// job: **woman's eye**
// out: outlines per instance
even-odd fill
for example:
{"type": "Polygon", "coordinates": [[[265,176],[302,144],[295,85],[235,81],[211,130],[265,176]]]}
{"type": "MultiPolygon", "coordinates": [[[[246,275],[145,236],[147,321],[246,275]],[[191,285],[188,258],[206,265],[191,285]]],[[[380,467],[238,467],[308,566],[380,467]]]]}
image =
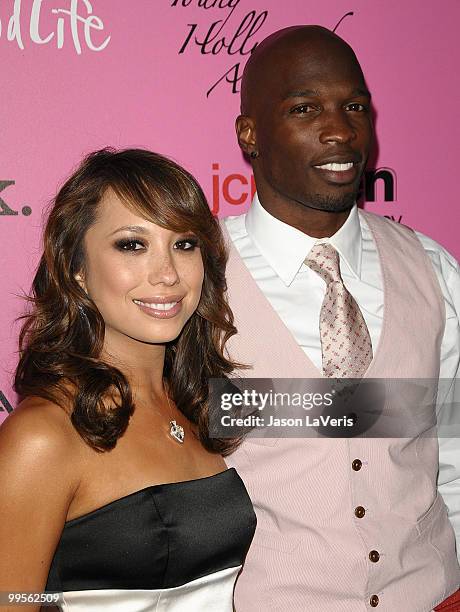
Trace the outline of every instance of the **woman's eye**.
{"type": "Polygon", "coordinates": [[[145,248],[145,246],[142,242],[138,240],[129,239],[127,240],[121,240],[116,242],[116,248],[122,251],[138,251],[144,248],[145,248]]]}
{"type": "Polygon", "coordinates": [[[180,250],[188,251],[193,250],[198,246],[198,240],[195,238],[186,238],[188,239],[183,239],[175,242],[174,247],[175,249],[180,250]]]}

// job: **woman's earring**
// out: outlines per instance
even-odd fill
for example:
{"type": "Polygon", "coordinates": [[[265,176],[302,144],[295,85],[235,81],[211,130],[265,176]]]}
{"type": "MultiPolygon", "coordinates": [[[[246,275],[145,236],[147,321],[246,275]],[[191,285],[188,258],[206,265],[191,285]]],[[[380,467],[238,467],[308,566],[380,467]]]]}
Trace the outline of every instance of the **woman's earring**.
{"type": "Polygon", "coordinates": [[[88,318],[86,313],[85,310],[81,304],[78,304],[77,306],[79,314],[80,317],[83,318],[88,324],[88,318]]]}
{"type": "Polygon", "coordinates": [[[91,324],[85,309],[81,304],[78,304],[77,308],[78,308],[79,321],[83,327],[91,329],[91,324]]]}
{"type": "Polygon", "coordinates": [[[255,159],[259,157],[259,152],[257,151],[251,151],[250,156],[253,159],[255,159]]]}

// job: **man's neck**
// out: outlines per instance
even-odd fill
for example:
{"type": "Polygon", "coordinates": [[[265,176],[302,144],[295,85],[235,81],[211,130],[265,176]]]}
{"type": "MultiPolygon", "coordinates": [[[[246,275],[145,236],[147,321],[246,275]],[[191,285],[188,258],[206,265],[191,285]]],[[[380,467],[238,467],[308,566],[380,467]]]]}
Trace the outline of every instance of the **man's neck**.
{"type": "Polygon", "coordinates": [[[315,238],[320,238],[329,237],[333,235],[342,227],[349,215],[350,209],[340,212],[329,212],[308,207],[300,204],[294,203],[288,205],[271,201],[272,200],[264,201],[259,197],[261,204],[266,211],[274,217],[308,235],[315,238]]]}

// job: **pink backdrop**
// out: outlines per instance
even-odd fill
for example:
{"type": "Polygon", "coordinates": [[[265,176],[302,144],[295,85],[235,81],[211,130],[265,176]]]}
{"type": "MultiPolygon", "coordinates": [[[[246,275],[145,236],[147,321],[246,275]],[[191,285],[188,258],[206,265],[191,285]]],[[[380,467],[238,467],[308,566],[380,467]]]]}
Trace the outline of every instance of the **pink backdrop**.
{"type": "Polygon", "coordinates": [[[458,134],[458,26],[460,19],[460,3],[456,0],[435,3],[425,0],[330,0],[154,0],[0,0],[0,27],[2,150],[0,181],[1,290],[0,295],[0,420],[6,416],[6,405],[16,403],[11,387],[18,327],[13,322],[24,307],[17,295],[28,290],[40,251],[41,212],[60,184],[85,153],[107,145],[147,147],[168,155],[191,170],[203,185],[214,212],[222,216],[243,213],[249,203],[251,187],[250,168],[245,164],[236,144],[233,125],[238,109],[238,79],[248,54],[255,44],[273,31],[292,24],[317,23],[332,29],[346,13],[353,12],[341,22],[336,32],[351,43],[359,57],[374,98],[377,115],[378,155],[372,167],[388,171],[367,177],[367,199],[371,198],[375,177],[375,202],[366,202],[366,209],[391,216],[435,238],[459,258],[460,254],[457,232],[459,216],[454,167],[458,134]]]}

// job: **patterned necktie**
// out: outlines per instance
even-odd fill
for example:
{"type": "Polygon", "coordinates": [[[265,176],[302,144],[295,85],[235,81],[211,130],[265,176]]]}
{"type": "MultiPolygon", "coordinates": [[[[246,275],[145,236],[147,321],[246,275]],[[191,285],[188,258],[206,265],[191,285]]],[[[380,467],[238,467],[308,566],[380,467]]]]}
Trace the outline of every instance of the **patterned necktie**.
{"type": "Polygon", "coordinates": [[[326,377],[347,378],[361,378],[367,370],[372,358],[372,346],[368,330],[362,314],[357,303],[345,287],[340,274],[339,257],[338,253],[330,244],[321,243],[315,245],[311,250],[304,263],[321,276],[326,283],[326,292],[322,305],[320,315],[320,332],[322,351],[323,372],[326,377]]]}

